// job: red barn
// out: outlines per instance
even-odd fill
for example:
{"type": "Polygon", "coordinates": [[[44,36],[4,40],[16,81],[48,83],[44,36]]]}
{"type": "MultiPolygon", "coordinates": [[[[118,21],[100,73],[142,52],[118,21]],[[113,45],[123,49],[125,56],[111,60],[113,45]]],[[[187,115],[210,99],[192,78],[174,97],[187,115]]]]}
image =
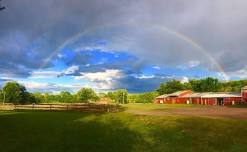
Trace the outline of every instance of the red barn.
{"type": "Polygon", "coordinates": [[[193,93],[186,95],[181,98],[187,99],[186,100],[187,102],[185,103],[196,104],[202,104],[202,96],[205,94],[203,93],[193,93]]]}
{"type": "Polygon", "coordinates": [[[185,91],[180,91],[170,94],[160,95],[162,96],[156,97],[155,103],[183,103],[185,104],[187,100],[184,98],[182,98],[183,96],[193,93],[191,90],[183,90],[185,91]]]}
{"type": "Polygon", "coordinates": [[[166,94],[156,97],[155,102],[156,103],[164,103],[166,98],[167,96],[168,98],[168,94],[166,94]]]}
{"type": "Polygon", "coordinates": [[[243,87],[241,92],[242,96],[242,100],[245,102],[247,102],[247,86],[243,87]]]}
{"type": "MultiPolygon", "coordinates": [[[[186,91],[181,91],[173,93],[174,94],[163,95],[156,98],[156,103],[173,103],[192,104],[211,105],[233,105],[241,102],[242,101],[242,97],[240,93],[220,92],[214,93],[211,92],[207,93],[193,93],[193,92],[189,90],[184,90],[186,91]]],[[[244,93],[246,93],[246,98],[247,96],[247,88],[244,93]]]]}

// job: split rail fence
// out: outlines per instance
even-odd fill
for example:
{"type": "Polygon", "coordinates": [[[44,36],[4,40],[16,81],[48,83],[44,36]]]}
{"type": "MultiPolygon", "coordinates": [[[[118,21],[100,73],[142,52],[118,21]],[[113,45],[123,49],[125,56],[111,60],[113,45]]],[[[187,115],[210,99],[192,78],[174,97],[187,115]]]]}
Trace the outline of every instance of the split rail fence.
{"type": "Polygon", "coordinates": [[[17,105],[6,103],[4,105],[0,105],[0,110],[40,110],[59,111],[73,111],[92,112],[117,112],[121,110],[122,109],[120,105],[108,104],[94,104],[90,103],[80,104],[37,104],[21,105],[17,105]]]}

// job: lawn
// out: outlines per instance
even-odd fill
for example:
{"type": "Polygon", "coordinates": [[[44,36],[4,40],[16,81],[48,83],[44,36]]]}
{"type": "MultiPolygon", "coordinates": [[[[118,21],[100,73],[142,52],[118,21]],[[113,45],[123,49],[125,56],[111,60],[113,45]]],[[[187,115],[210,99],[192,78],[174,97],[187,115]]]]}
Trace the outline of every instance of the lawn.
{"type": "Polygon", "coordinates": [[[206,106],[191,104],[155,104],[149,103],[145,104],[139,103],[131,103],[123,105],[122,105],[125,109],[134,110],[160,110],[164,109],[163,110],[171,108],[184,107],[204,107],[206,106]]]}
{"type": "Polygon", "coordinates": [[[46,152],[50,151],[57,152],[77,152],[88,151],[92,152],[97,151],[127,152],[134,151],[138,152],[147,151],[154,151],[152,152],[165,151],[173,152],[180,151],[186,152],[195,151],[205,152],[212,151],[237,152],[246,151],[247,147],[247,120],[222,119],[181,116],[146,116],[130,114],[124,112],[99,114],[90,113],[68,112],[44,112],[40,111],[6,112],[0,111],[0,152],[15,152],[19,151],[30,152],[46,152]]]}

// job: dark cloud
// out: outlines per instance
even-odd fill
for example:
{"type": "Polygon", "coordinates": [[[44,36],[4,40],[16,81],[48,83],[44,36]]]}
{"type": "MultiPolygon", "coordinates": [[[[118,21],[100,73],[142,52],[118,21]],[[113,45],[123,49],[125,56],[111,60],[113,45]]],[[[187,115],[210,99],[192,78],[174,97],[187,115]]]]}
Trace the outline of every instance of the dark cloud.
{"type": "MultiPolygon", "coordinates": [[[[7,69],[12,69],[6,63],[16,64],[28,68],[36,69],[40,68],[53,51],[57,49],[61,45],[69,38],[80,32],[82,32],[90,28],[97,26],[101,26],[106,23],[110,22],[112,23],[116,20],[122,20],[120,15],[122,11],[118,6],[125,6],[125,1],[120,1],[116,2],[112,1],[88,1],[70,0],[72,1],[49,0],[39,1],[35,2],[31,0],[15,1],[3,1],[3,3],[8,9],[0,13],[1,24],[0,25],[0,59],[5,65],[3,66],[7,69]],[[117,18],[112,18],[112,14],[120,16],[117,18]]],[[[51,61],[44,66],[43,68],[52,66],[51,61]]]]}
{"type": "Polygon", "coordinates": [[[117,89],[126,89],[131,93],[139,93],[153,91],[157,89],[161,83],[165,82],[170,79],[168,78],[157,77],[151,78],[143,79],[135,77],[130,75],[126,75],[126,76],[120,79],[115,83],[114,88],[117,89]]]}
{"type": "MultiPolygon", "coordinates": [[[[46,61],[55,50],[59,52],[58,48],[69,42],[65,47],[74,49],[77,46],[86,46],[97,40],[105,40],[111,42],[103,47],[107,50],[124,51],[138,58],[124,61],[116,61],[112,63],[93,64],[89,63],[92,57],[87,54],[78,54],[69,60],[64,59],[67,66],[76,65],[80,66],[80,70],[76,71],[78,76],[80,72],[94,72],[103,71],[107,69],[121,69],[125,74],[129,76],[119,82],[119,86],[126,85],[132,81],[136,82],[133,87],[141,89],[142,80],[134,78],[129,75],[141,73],[142,68],[149,64],[156,64],[162,66],[172,66],[185,65],[192,61],[200,61],[200,66],[218,71],[214,64],[210,58],[212,57],[222,66],[225,71],[230,72],[238,71],[247,65],[246,60],[247,56],[246,49],[247,28],[246,7],[247,2],[244,0],[212,0],[204,1],[192,0],[188,1],[174,0],[138,0],[134,1],[130,0],[83,0],[44,0],[40,1],[26,0],[18,1],[6,0],[1,3],[8,8],[0,12],[0,73],[15,77],[28,77],[31,71],[41,68],[48,68],[53,66],[52,60],[46,61]],[[86,31],[90,32],[79,37],[81,41],[76,40],[67,41],[71,38],[75,37],[77,34],[86,31]],[[200,50],[196,45],[204,48],[200,50]]],[[[150,82],[144,82],[152,88],[161,80],[155,79],[150,82]]],[[[56,53],[52,58],[56,58],[56,53]]]]}

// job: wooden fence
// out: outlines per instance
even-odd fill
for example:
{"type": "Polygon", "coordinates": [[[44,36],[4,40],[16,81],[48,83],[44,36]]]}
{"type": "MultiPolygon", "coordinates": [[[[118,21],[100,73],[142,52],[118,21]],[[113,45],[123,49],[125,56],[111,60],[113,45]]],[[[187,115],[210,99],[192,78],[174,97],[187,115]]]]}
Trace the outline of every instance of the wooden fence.
{"type": "Polygon", "coordinates": [[[117,112],[121,110],[122,109],[121,106],[112,104],[94,104],[90,103],[86,104],[49,104],[37,104],[21,105],[17,105],[6,103],[8,104],[0,105],[0,110],[40,110],[59,111],[73,111],[92,112],[117,112]]]}

